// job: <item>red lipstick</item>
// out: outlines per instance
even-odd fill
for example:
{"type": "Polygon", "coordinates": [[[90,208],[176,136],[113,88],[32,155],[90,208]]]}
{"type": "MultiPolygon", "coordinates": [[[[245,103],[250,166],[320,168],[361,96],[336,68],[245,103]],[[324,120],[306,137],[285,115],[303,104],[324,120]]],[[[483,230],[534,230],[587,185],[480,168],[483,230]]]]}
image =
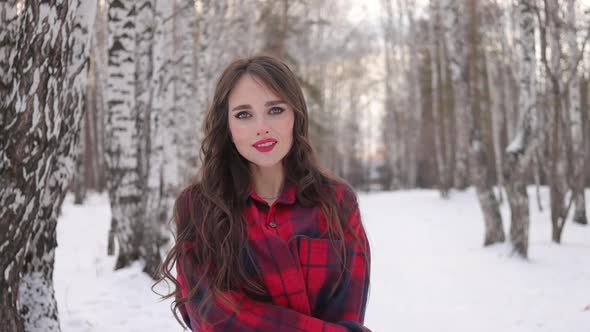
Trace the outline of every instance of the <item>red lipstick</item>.
{"type": "Polygon", "coordinates": [[[276,144],[277,140],[272,138],[269,138],[261,140],[253,144],[253,147],[257,149],[258,151],[263,152],[268,152],[272,150],[276,144]]]}

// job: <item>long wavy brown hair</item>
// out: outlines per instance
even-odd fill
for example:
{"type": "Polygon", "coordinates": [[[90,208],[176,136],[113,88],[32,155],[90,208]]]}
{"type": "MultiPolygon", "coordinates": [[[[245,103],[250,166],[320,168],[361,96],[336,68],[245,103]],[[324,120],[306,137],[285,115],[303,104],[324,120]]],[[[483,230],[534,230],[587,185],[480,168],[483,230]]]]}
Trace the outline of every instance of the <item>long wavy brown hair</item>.
{"type": "MultiPolygon", "coordinates": [[[[293,143],[291,149],[282,161],[287,180],[295,184],[297,189],[296,196],[299,203],[308,206],[319,204],[327,220],[327,234],[321,235],[333,240],[343,240],[346,227],[354,235],[342,211],[337,206],[335,193],[332,184],[345,182],[322,168],[316,160],[308,135],[308,112],[303,93],[296,77],[286,64],[272,57],[262,55],[234,61],[225,69],[217,83],[212,101],[204,122],[204,137],[201,149],[202,165],[195,180],[180,193],[175,203],[173,214],[176,232],[176,241],[161,265],[159,278],[155,285],[166,279],[175,284],[175,289],[161,297],[165,299],[176,296],[176,300],[171,304],[175,318],[180,322],[177,313],[178,306],[189,301],[196,296],[204,296],[196,291],[205,283],[210,291],[208,296],[200,299],[199,314],[204,317],[203,311],[209,301],[215,297],[231,305],[231,300],[222,293],[228,290],[237,290],[257,295],[265,295],[265,288],[259,272],[253,273],[250,267],[255,265],[247,248],[247,236],[243,211],[246,206],[251,179],[249,162],[241,156],[231,141],[228,120],[228,97],[236,82],[245,74],[253,75],[289,105],[294,111],[293,143]],[[198,245],[190,250],[190,259],[182,259],[180,263],[191,291],[186,297],[179,294],[180,285],[172,272],[174,265],[184,253],[183,245],[190,241],[198,245]]],[[[339,244],[338,250],[343,266],[347,269],[345,241],[333,241],[339,244]]],[[[332,290],[336,290],[338,282],[332,290]]]]}

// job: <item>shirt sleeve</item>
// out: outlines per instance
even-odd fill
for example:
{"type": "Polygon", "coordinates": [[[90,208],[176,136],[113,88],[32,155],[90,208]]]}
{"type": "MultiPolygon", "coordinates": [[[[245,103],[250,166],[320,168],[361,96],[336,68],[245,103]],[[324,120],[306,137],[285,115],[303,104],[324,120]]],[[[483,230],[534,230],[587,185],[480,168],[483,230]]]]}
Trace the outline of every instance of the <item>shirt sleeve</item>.
{"type": "Polygon", "coordinates": [[[368,241],[363,227],[356,197],[353,193],[346,193],[342,203],[345,209],[348,222],[350,226],[350,230],[345,232],[346,237],[347,255],[347,263],[348,267],[344,272],[342,283],[327,303],[324,309],[318,317],[326,321],[337,322],[341,325],[347,327],[348,331],[361,332],[371,331],[363,325],[369,289],[370,271],[370,250],[368,241]],[[355,233],[356,238],[350,234],[355,233]]]}
{"type": "MultiPolygon", "coordinates": [[[[207,284],[202,283],[195,297],[190,301],[179,306],[179,310],[183,319],[189,328],[194,331],[210,332],[223,331],[273,331],[296,332],[310,331],[335,332],[366,331],[370,330],[350,321],[345,321],[334,323],[300,313],[291,309],[270,303],[253,300],[241,292],[231,291],[223,292],[237,305],[238,309],[236,313],[230,306],[218,299],[212,299],[205,308],[203,318],[197,315],[197,309],[202,299],[207,297],[209,290],[207,284]]],[[[181,265],[178,261],[176,265],[177,273],[177,278],[181,286],[180,292],[176,294],[185,296],[189,292],[181,265]]],[[[186,256],[181,254],[178,259],[186,259],[186,256]]]]}

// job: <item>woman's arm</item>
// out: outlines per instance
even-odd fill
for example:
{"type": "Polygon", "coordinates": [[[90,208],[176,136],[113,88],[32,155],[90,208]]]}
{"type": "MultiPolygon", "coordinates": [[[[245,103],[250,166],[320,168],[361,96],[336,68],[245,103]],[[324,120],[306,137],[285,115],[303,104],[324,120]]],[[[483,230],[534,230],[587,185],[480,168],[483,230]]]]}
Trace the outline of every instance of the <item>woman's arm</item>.
{"type": "MultiPolygon", "coordinates": [[[[185,323],[194,331],[212,332],[219,331],[271,331],[275,332],[304,331],[340,332],[357,331],[360,327],[362,332],[370,330],[350,321],[345,321],[333,323],[317,318],[302,314],[294,310],[268,303],[253,300],[242,293],[233,291],[224,293],[236,304],[239,309],[237,313],[225,303],[219,300],[211,300],[205,311],[205,319],[198,316],[196,311],[200,301],[208,295],[208,286],[203,283],[193,300],[180,306],[179,309],[185,323]]],[[[179,295],[185,296],[189,292],[181,265],[177,261],[177,278],[182,287],[179,295]]],[[[179,260],[186,259],[185,255],[180,255],[179,260]]],[[[347,319],[352,317],[346,316],[347,319]]]]}

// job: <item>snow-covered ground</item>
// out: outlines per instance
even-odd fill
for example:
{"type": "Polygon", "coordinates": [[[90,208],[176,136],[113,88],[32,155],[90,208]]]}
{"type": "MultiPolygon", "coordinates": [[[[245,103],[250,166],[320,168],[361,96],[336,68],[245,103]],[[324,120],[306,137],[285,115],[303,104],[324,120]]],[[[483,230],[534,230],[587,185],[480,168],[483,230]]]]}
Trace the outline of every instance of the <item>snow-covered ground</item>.
{"type": "MultiPolygon", "coordinates": [[[[462,192],[453,192],[450,200],[442,200],[436,191],[424,190],[360,194],[360,206],[372,249],[372,282],[365,324],[375,332],[418,332],[422,331],[485,332],[586,332],[590,331],[590,228],[568,223],[565,227],[561,245],[552,244],[547,190],[542,188],[541,194],[544,210],[539,212],[532,187],[529,262],[511,256],[507,244],[482,249],[483,222],[473,189],[462,192]]],[[[169,301],[160,302],[150,288],[151,280],[142,273],[139,265],[113,272],[114,258],[106,256],[107,235],[110,219],[107,196],[91,195],[85,206],[73,206],[71,196],[67,196],[58,225],[58,246],[56,255],[55,284],[63,332],[94,331],[98,332],[135,331],[182,331],[171,314],[169,301]]],[[[505,203],[502,208],[506,232],[509,224],[509,212],[505,203]]]]}

